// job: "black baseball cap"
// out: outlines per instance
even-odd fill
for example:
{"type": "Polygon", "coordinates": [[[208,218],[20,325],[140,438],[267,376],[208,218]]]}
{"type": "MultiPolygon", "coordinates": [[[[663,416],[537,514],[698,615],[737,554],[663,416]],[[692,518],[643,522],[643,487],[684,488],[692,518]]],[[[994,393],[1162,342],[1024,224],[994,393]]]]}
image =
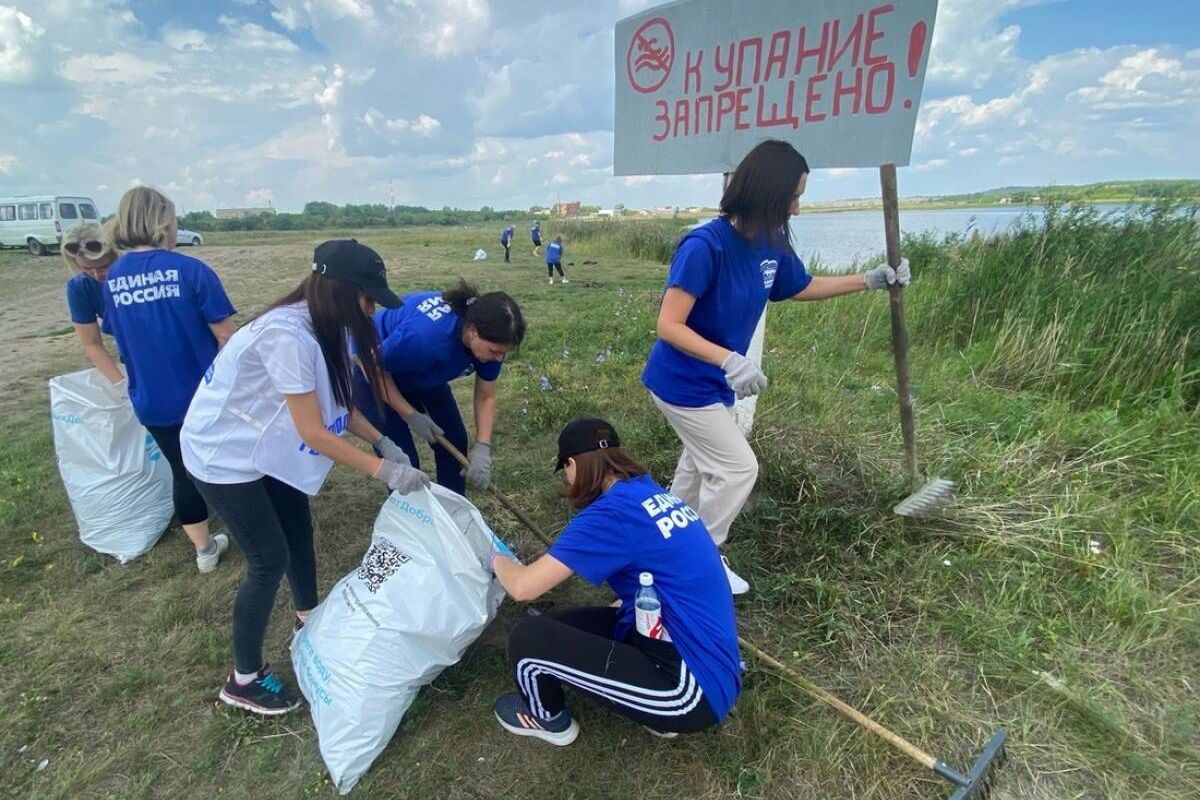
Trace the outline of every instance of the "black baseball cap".
{"type": "Polygon", "coordinates": [[[620,440],[613,426],[605,420],[594,418],[585,418],[571,421],[558,436],[558,453],[555,471],[559,471],[564,467],[567,460],[579,455],[597,450],[620,447],[620,440]]]}
{"type": "Polygon", "coordinates": [[[313,271],[322,275],[352,283],[379,305],[389,309],[401,306],[401,300],[388,286],[385,266],[383,260],[375,250],[352,239],[326,241],[316,247],[313,258],[313,271]]]}

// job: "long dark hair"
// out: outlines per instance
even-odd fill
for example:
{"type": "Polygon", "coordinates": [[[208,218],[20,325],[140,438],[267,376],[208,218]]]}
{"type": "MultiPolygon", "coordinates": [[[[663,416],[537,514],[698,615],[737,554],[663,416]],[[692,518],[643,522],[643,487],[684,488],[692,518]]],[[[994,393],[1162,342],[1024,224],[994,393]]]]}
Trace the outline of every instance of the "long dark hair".
{"type": "Polygon", "coordinates": [[[575,479],[563,496],[574,509],[581,509],[589,505],[603,494],[606,481],[610,477],[621,480],[648,474],[648,470],[619,447],[609,447],[571,456],[575,463],[575,479]]]}
{"type": "Polygon", "coordinates": [[[378,360],[379,343],[375,327],[370,316],[362,311],[359,301],[360,288],[350,282],[313,273],[308,276],[291,292],[273,303],[258,316],[278,308],[303,302],[307,305],[312,321],[312,329],[323,354],[335,399],[343,408],[353,407],[352,362],[347,343],[347,330],[355,342],[356,359],[368,380],[378,404],[382,405],[378,360]]]}
{"type": "Polygon", "coordinates": [[[442,298],[465,325],[472,325],[482,339],[495,344],[519,346],[525,337],[526,323],[518,304],[505,292],[493,292],[481,295],[476,288],[460,278],[458,285],[444,292],[442,298]]]}
{"type": "Polygon", "coordinates": [[[765,235],[773,247],[792,247],[789,225],[790,209],[800,177],[810,172],[807,160],[791,145],[781,140],[767,140],[754,147],[743,159],[734,172],[723,194],[720,204],[721,215],[736,221],[739,232],[752,242],[765,235]]]}

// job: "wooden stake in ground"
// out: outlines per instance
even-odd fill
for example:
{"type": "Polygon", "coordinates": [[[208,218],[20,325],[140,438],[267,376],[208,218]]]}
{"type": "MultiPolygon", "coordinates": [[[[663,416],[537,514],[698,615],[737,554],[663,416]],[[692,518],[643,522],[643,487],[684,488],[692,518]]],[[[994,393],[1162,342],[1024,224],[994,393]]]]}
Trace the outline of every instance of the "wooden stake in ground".
{"type": "MultiPolygon", "coordinates": [[[[893,511],[900,516],[924,516],[949,502],[955,484],[939,478],[922,485],[916,459],[915,429],[908,355],[908,340],[904,311],[904,288],[897,282],[889,287],[892,339],[905,461],[905,472],[913,493],[896,506],[893,511]]],[[[901,263],[897,179],[895,164],[886,164],[880,167],[881,192],[884,218],[887,264],[897,269],[901,263]]]]}

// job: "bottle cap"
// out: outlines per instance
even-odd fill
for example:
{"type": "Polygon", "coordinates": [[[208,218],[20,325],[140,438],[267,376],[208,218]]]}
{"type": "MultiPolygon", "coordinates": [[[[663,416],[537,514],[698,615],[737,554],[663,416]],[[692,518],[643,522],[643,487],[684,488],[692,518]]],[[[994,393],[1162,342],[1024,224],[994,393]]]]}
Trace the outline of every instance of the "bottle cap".
{"type": "Polygon", "coordinates": [[[653,575],[649,572],[641,572],[639,576],[639,585],[645,587],[653,586],[653,575]]]}

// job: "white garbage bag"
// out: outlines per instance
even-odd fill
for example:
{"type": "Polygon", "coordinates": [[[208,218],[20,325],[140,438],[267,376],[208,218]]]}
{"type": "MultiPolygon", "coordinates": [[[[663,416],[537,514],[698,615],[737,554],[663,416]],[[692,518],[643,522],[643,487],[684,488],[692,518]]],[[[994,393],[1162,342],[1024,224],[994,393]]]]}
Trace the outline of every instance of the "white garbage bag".
{"type": "Polygon", "coordinates": [[[52,378],[49,383],[53,435],[60,474],[76,519],[82,543],[125,564],[149,551],[163,534],[173,515],[171,468],[147,430],[138,421],[129,400],[114,393],[109,382],[96,368],[52,378]]]}
{"type": "Polygon", "coordinates": [[[479,261],[486,260],[487,254],[485,250],[481,249],[477,249],[474,256],[474,261],[479,261]]]}
{"type": "Polygon", "coordinates": [[[376,519],[372,540],[359,568],[342,578],[312,613],[292,643],[292,661],[298,684],[309,704],[323,760],[340,794],[351,790],[389,742],[421,687],[433,681],[443,669],[456,663],[494,618],[505,593],[480,561],[490,552],[492,533],[474,506],[461,496],[437,485],[407,495],[391,494],[376,519]]]}

